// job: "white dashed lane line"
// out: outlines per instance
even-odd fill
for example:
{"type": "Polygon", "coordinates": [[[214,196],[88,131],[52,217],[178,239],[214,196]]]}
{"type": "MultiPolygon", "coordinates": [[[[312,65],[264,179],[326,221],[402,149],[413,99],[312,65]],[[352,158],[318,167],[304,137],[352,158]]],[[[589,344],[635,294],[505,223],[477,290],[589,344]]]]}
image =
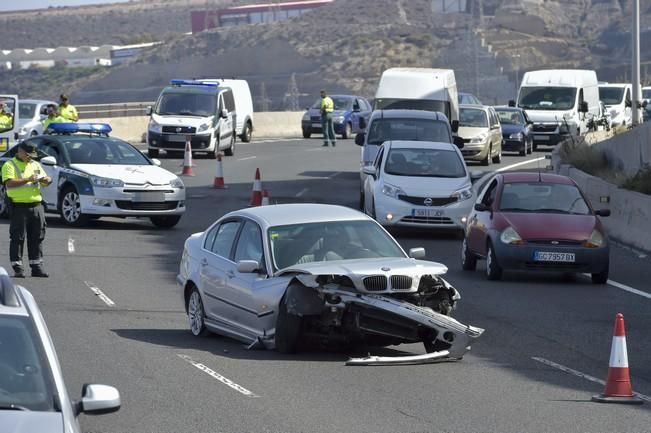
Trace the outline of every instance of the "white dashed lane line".
{"type": "Polygon", "coordinates": [[[254,156],[248,156],[250,157],[238,158],[237,161],[243,161],[248,160],[255,159],[258,157],[254,156]]]}
{"type": "MultiPolygon", "coordinates": [[[[538,357],[532,357],[533,360],[548,366],[564,372],[587,380],[605,386],[605,381],[599,379],[592,376],[551,361],[544,358],[538,357]]],[[[641,399],[651,403],[651,397],[646,395],[635,392],[632,393],[641,399]]]]}
{"type": "Polygon", "coordinates": [[[304,195],[304,194],[308,192],[308,188],[305,188],[303,189],[296,194],[295,197],[300,197],[304,195]]]}
{"type": "Polygon", "coordinates": [[[70,237],[69,238],[67,243],[68,253],[71,254],[75,253],[75,240],[70,237]]]}
{"type": "Polygon", "coordinates": [[[91,282],[86,281],[84,282],[91,291],[100,299],[107,305],[112,307],[116,305],[115,304],[102,290],[97,287],[91,282]]]}
{"type": "Polygon", "coordinates": [[[248,397],[252,398],[256,398],[261,397],[218,373],[201,363],[195,361],[190,357],[186,355],[181,354],[177,354],[180,358],[227,386],[248,397]]]}
{"type": "Polygon", "coordinates": [[[536,158],[520,162],[506,166],[500,168],[494,171],[496,172],[500,172],[509,170],[518,167],[525,165],[527,165],[546,159],[546,157],[538,157],[540,158],[536,158]]]}

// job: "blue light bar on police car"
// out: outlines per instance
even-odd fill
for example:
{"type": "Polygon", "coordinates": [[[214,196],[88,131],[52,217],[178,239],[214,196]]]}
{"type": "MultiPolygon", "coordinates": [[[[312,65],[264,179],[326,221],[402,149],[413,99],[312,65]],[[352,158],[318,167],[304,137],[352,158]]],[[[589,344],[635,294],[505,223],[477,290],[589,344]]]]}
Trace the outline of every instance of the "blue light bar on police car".
{"type": "Polygon", "coordinates": [[[102,123],[59,123],[53,122],[48,125],[47,130],[48,130],[54,133],[64,134],[79,133],[88,133],[107,134],[113,130],[110,125],[102,123]]]}
{"type": "Polygon", "coordinates": [[[218,83],[210,83],[197,80],[174,79],[173,79],[170,82],[171,85],[180,86],[188,85],[196,86],[217,87],[218,87],[218,83]]]}

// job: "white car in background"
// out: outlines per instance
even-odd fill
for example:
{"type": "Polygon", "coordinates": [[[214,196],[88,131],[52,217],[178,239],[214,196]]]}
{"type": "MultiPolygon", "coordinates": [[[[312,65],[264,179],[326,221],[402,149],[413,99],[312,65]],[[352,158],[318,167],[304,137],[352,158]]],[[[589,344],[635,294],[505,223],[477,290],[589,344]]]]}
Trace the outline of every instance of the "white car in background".
{"type": "Polygon", "coordinates": [[[404,226],[463,230],[467,216],[471,210],[474,199],[471,178],[458,147],[450,143],[403,141],[388,141],[382,145],[373,165],[363,168],[367,176],[364,185],[364,210],[366,214],[373,217],[384,226],[404,226]]]}
{"type": "Polygon", "coordinates": [[[632,110],[631,106],[632,100],[632,85],[623,83],[599,84],[599,95],[600,99],[604,104],[607,112],[610,114],[612,127],[629,126],[632,124],[632,110]]]}
{"type": "Polygon", "coordinates": [[[19,140],[38,135],[43,134],[43,121],[47,116],[47,105],[52,104],[58,106],[57,102],[46,100],[22,99],[19,104],[19,129],[18,134],[19,140]]]}

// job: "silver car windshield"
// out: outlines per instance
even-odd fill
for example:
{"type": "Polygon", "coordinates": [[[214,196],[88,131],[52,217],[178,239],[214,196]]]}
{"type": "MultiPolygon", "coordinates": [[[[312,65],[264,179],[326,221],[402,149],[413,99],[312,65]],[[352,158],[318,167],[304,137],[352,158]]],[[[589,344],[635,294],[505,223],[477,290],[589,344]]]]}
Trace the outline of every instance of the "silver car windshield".
{"type": "Polygon", "coordinates": [[[345,221],[323,222],[269,227],[268,235],[274,270],[283,269],[298,264],[313,262],[367,258],[378,258],[385,257],[402,258],[407,257],[397,243],[373,221],[360,221],[345,221]]]}
{"type": "Polygon", "coordinates": [[[151,165],[150,161],[138,150],[128,143],[109,138],[97,138],[93,139],[83,138],[72,138],[63,140],[63,144],[69,156],[70,164],[93,164],[134,165],[151,165]]]}
{"type": "Polygon", "coordinates": [[[504,212],[519,212],[554,213],[584,215],[590,215],[591,211],[577,187],[573,185],[563,184],[537,182],[533,183],[521,183],[505,183],[500,202],[500,210],[504,212]]]}
{"type": "Polygon", "coordinates": [[[29,119],[33,119],[35,115],[36,108],[36,104],[32,103],[27,103],[21,102],[19,105],[19,118],[24,120],[29,119]]]}
{"type": "Polygon", "coordinates": [[[466,175],[465,165],[455,151],[446,150],[427,149],[409,148],[393,148],[389,153],[384,169],[387,174],[399,176],[430,177],[453,178],[460,178],[466,175]]]}
{"type": "Polygon", "coordinates": [[[55,404],[55,388],[52,373],[38,334],[32,322],[27,317],[10,316],[8,317],[0,317],[0,412],[7,410],[56,411],[55,404]]]}

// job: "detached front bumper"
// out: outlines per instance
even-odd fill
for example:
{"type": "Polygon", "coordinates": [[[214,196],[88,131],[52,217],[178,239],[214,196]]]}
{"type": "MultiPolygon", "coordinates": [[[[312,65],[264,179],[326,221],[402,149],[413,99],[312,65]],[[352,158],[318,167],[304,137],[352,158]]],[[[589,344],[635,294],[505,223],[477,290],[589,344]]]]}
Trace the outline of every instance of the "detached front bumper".
{"type": "Polygon", "coordinates": [[[95,215],[124,217],[131,216],[135,217],[165,215],[179,215],[185,213],[185,203],[186,195],[184,189],[165,187],[158,189],[149,188],[145,191],[140,191],[133,187],[126,186],[119,188],[94,188],[94,195],[80,195],[82,213],[95,215]]]}
{"type": "Polygon", "coordinates": [[[388,196],[384,196],[375,202],[375,216],[377,221],[384,226],[397,226],[422,228],[453,229],[464,229],[466,223],[466,219],[470,212],[474,201],[474,197],[470,199],[456,202],[443,206],[427,206],[414,204],[388,196]]]}

